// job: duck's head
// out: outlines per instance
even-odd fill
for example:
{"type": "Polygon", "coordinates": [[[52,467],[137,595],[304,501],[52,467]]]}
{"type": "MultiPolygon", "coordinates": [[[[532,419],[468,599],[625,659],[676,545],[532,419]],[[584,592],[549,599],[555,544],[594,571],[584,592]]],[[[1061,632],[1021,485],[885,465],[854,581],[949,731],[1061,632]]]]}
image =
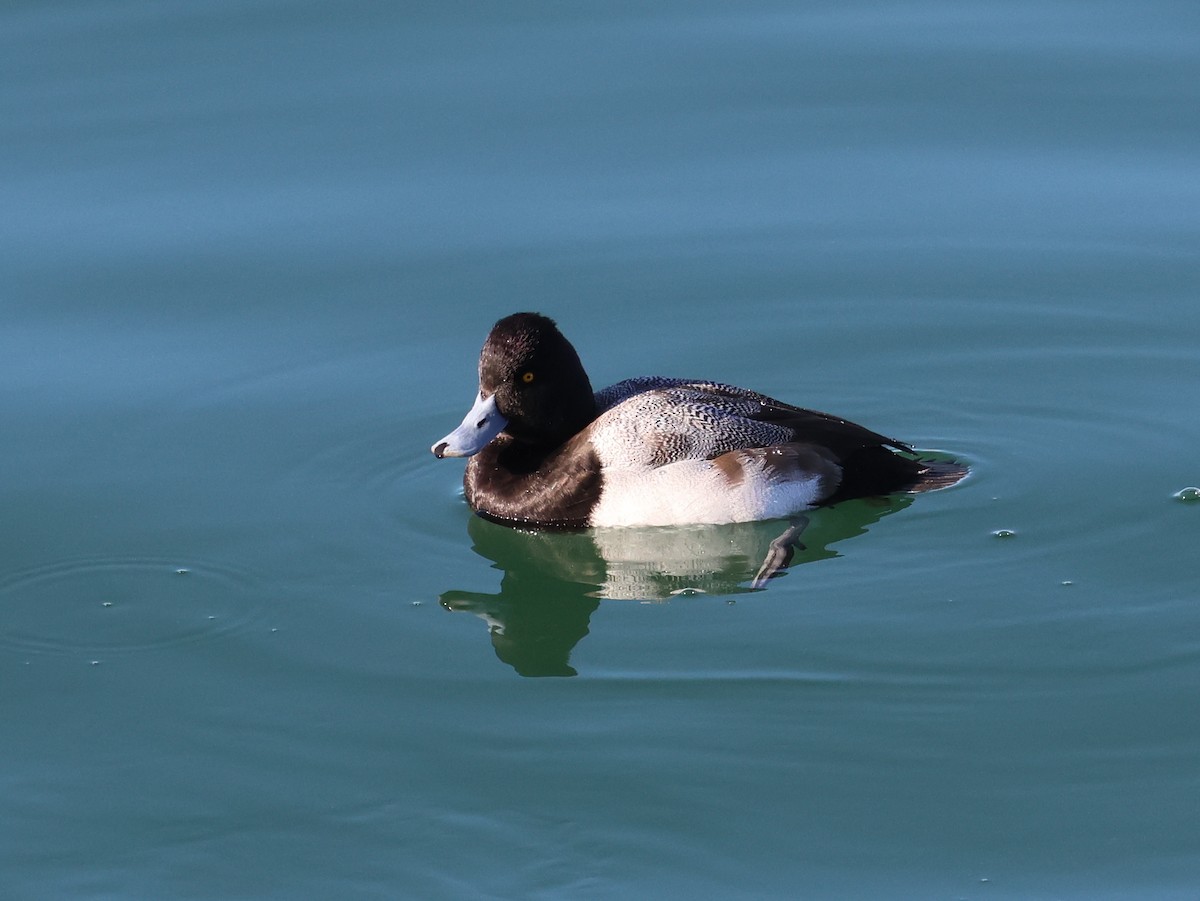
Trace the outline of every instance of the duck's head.
{"type": "Polygon", "coordinates": [[[557,447],[584,428],[596,415],[591,385],[576,352],[551,319],[536,313],[515,313],[498,321],[484,343],[479,362],[479,388],[477,399],[461,425],[431,448],[436,457],[472,456],[503,432],[518,442],[546,448],[557,447]]]}

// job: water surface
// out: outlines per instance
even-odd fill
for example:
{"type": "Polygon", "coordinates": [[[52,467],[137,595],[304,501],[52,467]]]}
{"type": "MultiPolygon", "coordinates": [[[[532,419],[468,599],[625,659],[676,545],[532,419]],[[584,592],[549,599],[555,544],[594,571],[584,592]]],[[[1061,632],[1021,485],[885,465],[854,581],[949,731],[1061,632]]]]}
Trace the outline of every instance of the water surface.
{"type": "Polygon", "coordinates": [[[1200,668],[1194,561],[1200,506],[1175,494],[1199,483],[1200,179],[1197,164],[1200,22],[1187,3],[621,4],[511,4],[482,11],[428,4],[132,3],[18,5],[0,15],[0,309],[0,415],[5,433],[0,525],[2,895],[17,898],[1126,898],[1191,898],[1200,866],[1194,695],[1200,668]],[[971,464],[972,477],[952,491],[818,512],[795,565],[761,592],[747,587],[778,524],[547,536],[475,520],[461,499],[461,464],[428,454],[472,401],[477,349],[496,318],[522,308],[555,316],[600,386],[637,373],[713,377],[836,414],[971,464]]]}

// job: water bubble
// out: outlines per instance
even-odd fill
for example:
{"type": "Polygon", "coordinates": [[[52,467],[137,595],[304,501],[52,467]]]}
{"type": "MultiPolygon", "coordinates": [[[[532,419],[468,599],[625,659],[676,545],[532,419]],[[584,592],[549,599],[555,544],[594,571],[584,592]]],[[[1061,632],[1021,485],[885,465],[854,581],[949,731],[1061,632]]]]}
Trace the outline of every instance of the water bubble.
{"type": "Polygon", "coordinates": [[[992,535],[997,538],[1006,539],[1011,538],[1016,536],[1016,531],[1009,529],[1000,529],[992,531],[992,535]]]}
{"type": "Polygon", "coordinates": [[[1060,583],[1063,586],[1069,587],[1074,585],[1073,580],[1065,580],[1060,583]]]}
{"type": "Polygon", "coordinates": [[[685,587],[670,591],[670,595],[675,596],[692,596],[706,593],[704,590],[693,587],[685,587]]]}
{"type": "Polygon", "coordinates": [[[1196,487],[1186,487],[1175,493],[1174,497],[1178,500],[1189,503],[1193,502],[1200,501],[1200,488],[1196,487]]]}
{"type": "Polygon", "coordinates": [[[422,606],[423,602],[418,600],[419,601],[415,601],[411,602],[411,606],[415,607],[419,607],[422,606]]]}
{"type": "Polygon", "coordinates": [[[110,608],[113,606],[113,602],[109,601],[104,601],[106,602],[102,602],[102,606],[106,608],[110,608]]]}
{"type": "Polygon", "coordinates": [[[174,572],[178,575],[186,575],[190,574],[191,570],[187,568],[177,568],[174,572]]]}

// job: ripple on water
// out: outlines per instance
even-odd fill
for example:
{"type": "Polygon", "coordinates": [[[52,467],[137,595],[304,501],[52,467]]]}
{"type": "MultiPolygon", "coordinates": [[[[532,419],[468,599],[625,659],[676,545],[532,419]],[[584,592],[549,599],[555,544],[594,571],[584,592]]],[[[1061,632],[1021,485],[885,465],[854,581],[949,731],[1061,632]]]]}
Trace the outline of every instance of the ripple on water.
{"type": "Polygon", "coordinates": [[[263,593],[254,589],[259,580],[250,573],[224,566],[171,559],[105,557],[63,560],[11,574],[0,582],[0,647],[44,654],[87,654],[93,656],[139,652],[211,639],[248,626],[263,616],[263,593]]]}

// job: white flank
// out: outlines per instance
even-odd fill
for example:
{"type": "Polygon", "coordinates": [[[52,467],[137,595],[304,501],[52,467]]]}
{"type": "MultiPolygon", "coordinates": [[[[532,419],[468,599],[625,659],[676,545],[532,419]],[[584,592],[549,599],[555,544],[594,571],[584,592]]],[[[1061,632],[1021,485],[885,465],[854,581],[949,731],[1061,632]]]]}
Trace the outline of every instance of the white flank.
{"type": "Polygon", "coordinates": [[[809,508],[816,500],[820,479],[815,475],[800,479],[771,479],[762,465],[756,462],[747,463],[743,480],[732,486],[727,477],[708,460],[686,460],[650,469],[622,467],[605,468],[603,493],[590,518],[594,526],[636,526],[734,523],[785,517],[809,508]]]}

